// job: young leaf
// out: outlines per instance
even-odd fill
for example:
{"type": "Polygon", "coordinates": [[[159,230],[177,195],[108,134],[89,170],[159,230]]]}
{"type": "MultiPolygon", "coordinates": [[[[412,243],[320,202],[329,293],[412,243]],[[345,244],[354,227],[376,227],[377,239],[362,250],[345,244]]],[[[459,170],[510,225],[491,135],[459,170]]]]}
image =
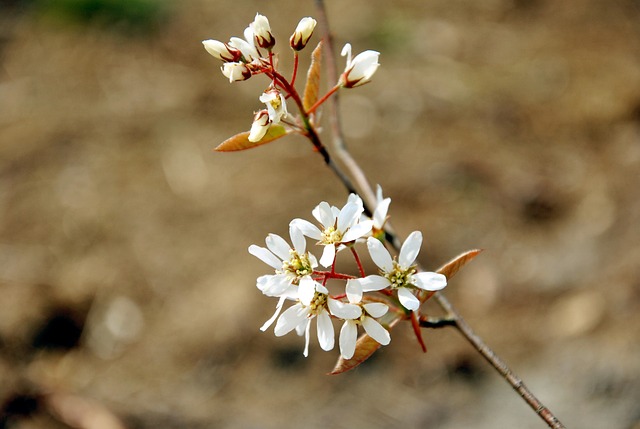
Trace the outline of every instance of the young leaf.
{"type": "MultiPolygon", "coordinates": [[[[363,334],[357,341],[354,356],[350,359],[346,360],[341,356],[338,360],[333,370],[331,371],[330,375],[337,375],[355,368],[371,356],[381,345],[367,334],[363,334]]],[[[387,328],[389,330],[401,320],[401,317],[397,316],[389,324],[387,328]]]]}
{"type": "Polygon", "coordinates": [[[484,250],[480,249],[474,249],[461,254],[456,257],[438,269],[436,272],[442,274],[446,276],[448,280],[452,278],[461,268],[476,257],[480,253],[484,250]]]}
{"type": "Polygon", "coordinates": [[[318,99],[320,81],[322,46],[322,41],[320,41],[312,53],[310,66],[307,75],[307,80],[304,92],[303,101],[303,105],[306,111],[315,104],[318,99]]]}
{"type": "Polygon", "coordinates": [[[272,125],[262,139],[256,142],[250,142],[248,139],[250,132],[242,132],[226,140],[214,149],[215,151],[224,152],[237,151],[249,149],[268,143],[269,143],[286,135],[291,131],[286,130],[282,125],[276,124],[278,125],[272,125]]]}

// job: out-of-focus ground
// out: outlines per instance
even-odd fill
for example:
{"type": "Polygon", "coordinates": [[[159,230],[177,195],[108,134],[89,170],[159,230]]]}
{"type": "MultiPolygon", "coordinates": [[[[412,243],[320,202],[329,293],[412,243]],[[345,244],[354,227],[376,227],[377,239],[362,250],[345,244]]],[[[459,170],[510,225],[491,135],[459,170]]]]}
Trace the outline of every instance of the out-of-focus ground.
{"type": "MultiPolygon", "coordinates": [[[[150,4],[141,0],[133,9],[100,8],[73,15],[77,2],[0,1],[0,396],[7,428],[61,428],[73,420],[82,428],[108,427],[110,412],[130,428],[462,428],[541,428],[546,426],[452,328],[425,332],[429,353],[422,354],[408,326],[400,325],[392,333],[392,342],[354,372],[328,377],[339,352],[323,352],[313,340],[309,358],[302,358],[303,340],[294,334],[280,338],[257,330],[276,305],[255,288],[255,278],[269,269],[246,251],[271,231],[286,236],[289,219],[310,216],[311,209],[322,199],[341,206],[347,195],[305,140],[295,136],[243,153],[217,154],[210,150],[230,135],[248,129],[266,79],[229,84],[219,71],[219,63],[202,49],[201,39],[237,37],[258,11],[270,17],[284,69],[291,64],[286,41],[301,16],[316,16],[313,2],[193,1],[150,4]],[[45,402],[40,394],[51,394],[59,402],[45,402]]],[[[497,0],[466,2],[445,0],[388,2],[358,0],[328,3],[329,14],[338,47],[350,40],[355,50],[378,49],[382,65],[371,84],[342,93],[342,115],[351,151],[374,183],[380,183],[392,201],[390,215],[401,236],[418,229],[426,236],[420,260],[432,269],[468,248],[486,250],[451,281],[445,293],[468,321],[569,428],[639,428],[640,418],[640,4],[631,0],[497,0]]],[[[425,308],[435,316],[442,313],[431,303],[425,308]]]]}

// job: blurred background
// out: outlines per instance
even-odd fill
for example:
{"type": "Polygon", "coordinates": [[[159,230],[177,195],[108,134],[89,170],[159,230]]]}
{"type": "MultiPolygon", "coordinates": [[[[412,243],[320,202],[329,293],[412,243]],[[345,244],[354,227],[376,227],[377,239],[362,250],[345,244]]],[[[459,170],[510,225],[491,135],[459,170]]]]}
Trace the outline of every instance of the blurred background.
{"type": "MultiPolygon", "coordinates": [[[[323,352],[313,340],[309,358],[302,358],[303,340],[294,334],[280,338],[258,331],[276,304],[255,289],[255,278],[270,269],[246,252],[250,243],[262,244],[269,231],[286,237],[288,221],[297,216],[309,219],[312,208],[323,199],[341,207],[347,195],[305,140],[295,136],[242,153],[215,153],[211,150],[230,135],[248,129],[267,81],[258,77],[231,85],[219,72],[220,63],[204,51],[200,40],[239,36],[258,11],[270,18],[283,70],[291,70],[287,40],[301,17],[317,16],[313,2],[202,0],[0,0],[0,400],[4,428],[348,428],[541,428],[546,426],[453,328],[424,332],[429,352],[423,355],[408,325],[393,330],[392,342],[354,372],[328,377],[339,351],[323,352]]],[[[484,0],[328,1],[328,11],[338,50],[348,40],[356,53],[370,48],[381,52],[381,66],[370,85],[342,92],[342,115],[350,149],[375,186],[378,182],[392,199],[390,216],[401,237],[420,229],[425,237],[420,261],[432,270],[469,248],[486,250],[451,281],[445,293],[475,329],[568,427],[640,429],[640,4],[634,0],[484,0]]],[[[430,302],[425,309],[434,317],[442,313],[430,302]]]]}

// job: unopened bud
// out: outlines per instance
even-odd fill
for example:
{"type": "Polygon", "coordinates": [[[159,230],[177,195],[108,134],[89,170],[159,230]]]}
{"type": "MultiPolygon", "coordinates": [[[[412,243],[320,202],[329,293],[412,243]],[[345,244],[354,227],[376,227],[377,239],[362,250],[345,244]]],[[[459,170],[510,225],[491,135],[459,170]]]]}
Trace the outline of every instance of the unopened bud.
{"type": "Polygon", "coordinates": [[[207,52],[216,58],[221,60],[225,62],[235,62],[239,61],[242,56],[242,52],[239,50],[217,40],[208,39],[202,42],[207,52]]]}
{"type": "Polygon", "coordinates": [[[271,120],[269,118],[269,114],[267,110],[262,110],[257,112],[254,118],[248,138],[249,142],[258,142],[264,137],[268,130],[271,124],[271,120]]]}
{"type": "Polygon", "coordinates": [[[275,39],[271,32],[270,25],[268,19],[264,16],[257,13],[255,19],[251,25],[252,30],[253,30],[256,42],[259,47],[264,48],[270,50],[275,44],[275,39]]]}
{"type": "Polygon", "coordinates": [[[368,83],[380,64],[378,62],[379,52],[368,50],[358,54],[355,58],[351,59],[351,45],[347,43],[344,47],[341,54],[343,56],[347,56],[347,63],[344,71],[340,78],[340,84],[348,89],[368,83]]]}
{"type": "Polygon", "coordinates": [[[297,51],[302,50],[307,44],[309,40],[312,35],[314,30],[317,23],[315,19],[308,17],[306,17],[301,19],[296,28],[293,34],[290,39],[290,44],[292,48],[297,51]]]}

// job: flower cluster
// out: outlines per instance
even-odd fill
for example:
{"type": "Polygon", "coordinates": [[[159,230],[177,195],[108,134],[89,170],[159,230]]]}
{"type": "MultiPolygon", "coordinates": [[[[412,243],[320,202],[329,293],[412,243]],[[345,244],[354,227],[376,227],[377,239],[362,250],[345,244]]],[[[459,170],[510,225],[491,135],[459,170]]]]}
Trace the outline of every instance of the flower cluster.
{"type": "Polygon", "coordinates": [[[342,209],[322,201],[311,213],[319,225],[303,219],[294,219],[289,226],[291,245],[279,235],[268,234],[265,247],[250,245],[249,252],[273,268],[275,273],[257,278],[257,287],[265,295],[278,298],[275,314],[260,328],[265,331],[275,322],[274,335],[281,336],[294,330],[305,337],[304,355],[308,356],[311,322],[315,318],[318,341],[323,350],[332,350],[335,344],[333,319],[344,321],[339,336],[340,354],[346,360],[354,356],[359,325],[373,339],[383,346],[391,341],[389,332],[380,319],[391,310],[396,313],[408,314],[419,309],[421,302],[419,291],[436,291],[446,287],[447,281],[444,275],[431,272],[417,272],[415,263],[422,241],[421,232],[413,232],[404,243],[396,261],[388,252],[379,237],[384,228],[390,199],[383,197],[379,187],[377,204],[372,220],[366,216],[362,200],[356,195],[351,194],[342,209]],[[358,267],[360,276],[338,273],[336,269],[336,253],[350,248],[358,267]],[[355,247],[358,242],[366,243],[371,258],[380,272],[366,277],[355,247]],[[317,245],[322,247],[322,254],[319,260],[308,250],[305,237],[315,240],[317,245]],[[345,283],[343,289],[332,295],[328,287],[328,280],[345,283]],[[294,302],[290,307],[282,311],[286,301],[294,302]],[[331,269],[324,272],[319,266],[331,269]]]}
{"type": "MultiPolygon", "coordinates": [[[[272,51],[276,43],[268,20],[264,15],[256,14],[254,21],[244,30],[244,38],[232,37],[228,43],[210,39],[202,41],[204,48],[214,57],[223,62],[221,69],[224,76],[233,82],[246,80],[257,74],[264,74],[272,81],[259,99],[267,107],[255,113],[253,122],[247,137],[249,142],[258,142],[264,138],[271,126],[283,123],[288,125],[293,129],[303,132],[307,120],[290,121],[286,100],[292,97],[304,118],[308,117],[317,106],[310,106],[305,110],[302,100],[294,86],[298,62],[298,52],[307,45],[318,22],[310,17],[304,17],[298,24],[290,39],[290,46],[294,53],[294,71],[292,79],[288,80],[277,70],[277,62],[272,51]]],[[[351,88],[368,83],[379,66],[378,62],[379,52],[368,50],[352,58],[350,44],[346,44],[342,54],[347,56],[347,64],[336,86],[321,99],[320,104],[340,87],[351,88]]]]}

